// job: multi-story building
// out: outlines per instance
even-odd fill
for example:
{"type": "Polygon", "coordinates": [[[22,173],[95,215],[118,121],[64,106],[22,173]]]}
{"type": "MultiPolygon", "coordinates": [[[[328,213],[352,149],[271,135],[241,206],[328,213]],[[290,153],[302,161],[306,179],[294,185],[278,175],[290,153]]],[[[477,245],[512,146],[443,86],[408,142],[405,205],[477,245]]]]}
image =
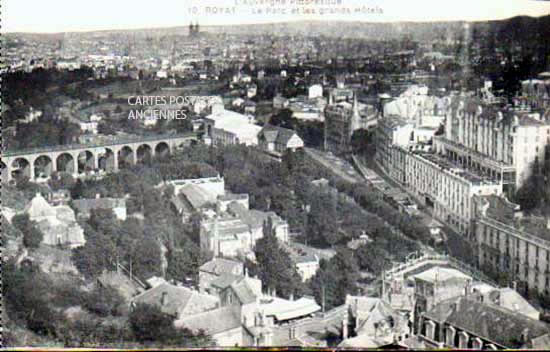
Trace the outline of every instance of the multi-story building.
{"type": "Polygon", "coordinates": [[[252,256],[256,241],[268,233],[272,233],[282,242],[288,242],[289,230],[288,223],[281,218],[274,212],[264,212],[248,208],[248,196],[243,199],[242,195],[227,195],[218,198],[216,206],[216,211],[212,211],[212,215],[205,214],[211,218],[202,220],[200,230],[201,248],[212,251],[215,257],[221,256],[225,257],[252,256]]]}
{"type": "Polygon", "coordinates": [[[254,123],[254,118],[251,116],[243,115],[233,111],[227,110],[220,110],[211,114],[204,118],[205,126],[205,131],[204,140],[206,144],[221,145],[244,144],[249,146],[258,144],[258,134],[262,128],[254,123]]]}
{"type": "Polygon", "coordinates": [[[351,138],[354,131],[360,129],[368,129],[376,125],[378,113],[373,106],[359,103],[357,97],[357,93],[352,89],[340,87],[330,91],[329,96],[329,102],[324,111],[325,119],[325,127],[324,131],[325,139],[325,149],[337,153],[344,153],[350,151],[351,138]]]}
{"type": "Polygon", "coordinates": [[[380,167],[393,179],[411,191],[421,202],[426,204],[427,208],[432,210],[435,217],[443,221],[462,234],[468,234],[473,215],[471,197],[475,194],[500,194],[502,190],[501,183],[477,176],[460,165],[432,152],[430,144],[423,140],[418,140],[415,133],[418,129],[411,123],[396,117],[384,117],[380,122],[377,132],[377,152],[376,159],[380,167]]]}
{"type": "Polygon", "coordinates": [[[480,300],[480,296],[460,296],[443,301],[421,315],[420,329],[419,334],[428,347],[485,350],[492,350],[528,348],[533,349],[547,349],[549,336],[547,324],[502,307],[480,300]]]}
{"type": "Polygon", "coordinates": [[[524,101],[530,108],[535,109],[545,109],[550,108],[550,80],[548,79],[545,80],[541,79],[530,79],[521,82],[522,88],[522,97],[524,101]]]}
{"type": "Polygon", "coordinates": [[[512,194],[515,189],[519,188],[530,175],[533,163],[543,161],[546,156],[546,147],[550,142],[550,116],[512,110],[502,111],[490,106],[484,106],[478,98],[472,97],[454,97],[451,108],[446,116],[445,135],[434,137],[434,143],[436,151],[480,176],[487,177],[503,183],[505,193],[512,194]]]}
{"type": "Polygon", "coordinates": [[[387,117],[380,119],[376,134],[376,143],[377,147],[376,154],[376,159],[378,163],[390,177],[402,184],[406,183],[405,165],[406,149],[411,143],[411,138],[413,135],[414,125],[406,120],[396,117],[387,117]]]}
{"type": "Polygon", "coordinates": [[[477,215],[473,228],[473,234],[476,245],[477,264],[481,267],[489,267],[501,273],[507,273],[510,282],[515,282],[520,290],[525,292],[532,290],[545,295],[550,294],[550,219],[532,216],[523,216],[519,206],[508,201],[504,197],[490,196],[476,196],[474,200],[477,215]]]}
{"type": "Polygon", "coordinates": [[[425,203],[427,207],[432,209],[433,215],[461,234],[469,236],[471,223],[475,215],[472,200],[473,195],[488,195],[493,194],[497,195],[502,193],[502,184],[496,181],[480,177],[436,154],[431,152],[407,151],[405,170],[406,179],[405,186],[419,199],[425,203]]]}

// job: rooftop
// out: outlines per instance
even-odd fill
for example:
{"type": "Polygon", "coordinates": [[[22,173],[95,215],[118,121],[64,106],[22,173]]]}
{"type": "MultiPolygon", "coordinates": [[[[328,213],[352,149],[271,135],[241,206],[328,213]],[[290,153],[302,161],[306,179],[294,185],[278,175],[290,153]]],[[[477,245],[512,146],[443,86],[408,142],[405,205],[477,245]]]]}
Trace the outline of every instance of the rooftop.
{"type": "Polygon", "coordinates": [[[184,317],[174,322],[174,325],[179,328],[185,327],[194,331],[202,330],[209,335],[213,335],[237,328],[241,326],[240,315],[238,309],[233,306],[224,307],[207,311],[193,315],[184,317]]]}
{"type": "Polygon", "coordinates": [[[261,300],[261,309],[265,312],[266,316],[274,316],[278,321],[282,321],[296,318],[312,314],[322,309],[313,299],[303,297],[295,301],[274,297],[269,297],[261,300]]]}
{"type": "Polygon", "coordinates": [[[485,212],[481,211],[481,215],[497,221],[514,228],[519,231],[535,236],[544,240],[550,240],[550,219],[545,218],[532,215],[525,215],[520,210],[520,206],[509,201],[505,198],[494,195],[490,195],[486,196],[477,196],[481,206],[485,205],[487,208],[485,212]]]}
{"type": "Polygon", "coordinates": [[[418,150],[411,152],[415,155],[426,160],[431,162],[436,165],[442,169],[446,170],[455,175],[462,178],[471,183],[479,185],[482,184],[497,184],[489,179],[485,179],[463,168],[459,165],[454,163],[448,159],[441,156],[433,152],[427,152],[418,150]]]}
{"type": "Polygon", "coordinates": [[[201,293],[185,287],[175,286],[168,283],[164,283],[142,293],[134,298],[134,302],[139,303],[143,303],[157,306],[165,313],[177,317],[187,314],[192,314],[215,308],[220,303],[217,297],[201,293]]]}
{"type": "Polygon", "coordinates": [[[242,272],[243,270],[243,263],[238,261],[222,258],[217,257],[213,259],[206,263],[201,266],[199,270],[205,272],[214,273],[212,274],[220,275],[226,273],[230,274],[237,271],[242,272]]]}
{"type": "Polygon", "coordinates": [[[490,304],[478,302],[476,300],[463,297],[459,297],[444,301],[438,304],[431,310],[424,315],[439,322],[447,322],[454,326],[467,331],[487,340],[508,348],[520,348],[525,345],[521,341],[521,334],[527,329],[531,339],[537,338],[548,334],[549,330],[549,326],[543,322],[533,319],[527,317],[510,310],[490,304]]]}
{"type": "Polygon", "coordinates": [[[431,282],[442,282],[447,281],[453,279],[472,280],[472,277],[465,274],[458,270],[450,268],[437,266],[438,267],[433,267],[427,270],[413,276],[413,277],[424,281],[431,282]]]}

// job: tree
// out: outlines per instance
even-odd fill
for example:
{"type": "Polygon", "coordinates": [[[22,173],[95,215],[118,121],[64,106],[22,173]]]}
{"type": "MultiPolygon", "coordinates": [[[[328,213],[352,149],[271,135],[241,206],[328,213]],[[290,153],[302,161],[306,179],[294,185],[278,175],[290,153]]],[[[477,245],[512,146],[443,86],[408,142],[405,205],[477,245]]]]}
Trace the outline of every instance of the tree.
{"type": "Polygon", "coordinates": [[[324,305],[325,310],[329,310],[345,303],[345,299],[348,294],[357,295],[358,293],[357,281],[359,278],[359,270],[355,259],[349,249],[340,249],[335,256],[328,261],[321,259],[320,267],[316,274],[309,283],[309,285],[317,301],[324,305]]]}
{"type": "Polygon", "coordinates": [[[38,248],[43,240],[44,235],[40,229],[36,225],[33,221],[31,221],[28,214],[20,214],[13,217],[12,222],[15,227],[20,230],[23,235],[23,242],[24,246],[30,249],[34,249],[38,248]]]}
{"type": "Polygon", "coordinates": [[[103,317],[110,316],[108,315],[117,316],[121,315],[122,308],[125,304],[124,299],[117,290],[109,286],[96,286],[92,291],[84,295],[84,306],[91,312],[103,317]]]}
{"type": "Polygon", "coordinates": [[[159,307],[146,304],[140,303],[131,311],[129,318],[129,322],[136,339],[140,342],[167,341],[173,329],[173,319],[168,315],[162,312],[159,307]]]}
{"type": "Polygon", "coordinates": [[[2,265],[3,300],[6,310],[15,321],[20,321],[28,328],[32,331],[40,335],[56,338],[58,325],[61,319],[60,315],[56,310],[52,308],[51,303],[48,298],[51,294],[52,283],[46,275],[38,267],[31,263],[23,262],[20,267],[16,266],[15,259],[11,259],[2,265]]]}
{"type": "Polygon", "coordinates": [[[79,272],[89,279],[97,278],[104,270],[113,268],[113,264],[117,257],[117,252],[115,243],[107,236],[94,230],[90,225],[86,224],[84,227],[84,233],[86,240],[86,242],[84,246],[73,249],[72,260],[79,272]]]}
{"type": "Polygon", "coordinates": [[[162,312],[159,307],[140,303],[135,306],[129,317],[129,325],[135,337],[139,342],[151,344],[155,343],[161,346],[172,346],[180,348],[189,347],[206,347],[214,345],[213,339],[202,332],[194,334],[188,329],[179,329],[174,326],[172,317],[162,312]]]}
{"type": "Polygon", "coordinates": [[[301,279],[294,266],[289,255],[281,246],[276,237],[272,232],[264,233],[264,237],[258,240],[254,250],[256,258],[259,277],[268,291],[276,290],[277,294],[282,297],[288,298],[290,295],[299,296],[303,290],[301,279]]]}
{"type": "Polygon", "coordinates": [[[52,190],[58,190],[63,189],[68,190],[72,189],[75,185],[76,181],[73,176],[69,173],[65,172],[57,172],[53,174],[52,175],[52,176],[48,182],[48,184],[52,190]]]}

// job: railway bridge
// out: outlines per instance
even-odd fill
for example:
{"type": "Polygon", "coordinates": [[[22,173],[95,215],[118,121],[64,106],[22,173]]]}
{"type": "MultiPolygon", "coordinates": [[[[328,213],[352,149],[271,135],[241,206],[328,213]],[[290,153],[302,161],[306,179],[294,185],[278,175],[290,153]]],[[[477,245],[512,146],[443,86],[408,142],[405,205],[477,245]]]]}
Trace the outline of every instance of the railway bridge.
{"type": "Polygon", "coordinates": [[[115,138],[92,144],[74,144],[21,150],[7,151],[2,153],[3,170],[2,175],[2,182],[9,182],[20,176],[27,176],[32,182],[40,178],[48,178],[55,172],[68,172],[77,178],[91,171],[115,172],[126,165],[133,165],[147,160],[153,157],[167,155],[197,139],[197,135],[192,133],[141,137],[115,138]]]}

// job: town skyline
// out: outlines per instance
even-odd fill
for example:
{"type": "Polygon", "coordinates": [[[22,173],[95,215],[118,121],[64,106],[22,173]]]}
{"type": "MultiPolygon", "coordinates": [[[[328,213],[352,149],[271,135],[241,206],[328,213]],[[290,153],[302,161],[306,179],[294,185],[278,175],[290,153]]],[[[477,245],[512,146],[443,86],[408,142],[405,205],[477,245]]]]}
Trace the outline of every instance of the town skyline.
{"type": "Polygon", "coordinates": [[[166,0],[157,1],[154,7],[130,5],[126,0],[114,4],[103,0],[86,7],[86,11],[82,11],[82,7],[65,0],[56,0],[52,3],[44,4],[30,4],[28,0],[20,1],[6,0],[3,7],[4,18],[3,25],[4,33],[54,33],[160,29],[183,26],[197,22],[206,27],[242,25],[256,25],[312,21],[335,22],[390,23],[411,22],[474,22],[500,20],[520,16],[539,17],[550,14],[550,2],[530,0],[510,0],[504,8],[499,1],[494,0],[486,1],[481,4],[471,0],[454,3],[446,0],[446,7],[436,0],[421,0],[414,3],[403,4],[396,0],[390,1],[375,0],[367,2],[356,0],[324,1],[303,6],[296,0],[266,3],[237,0],[231,1],[184,1],[176,3],[166,0]],[[285,5],[294,6],[297,12],[280,11],[285,5]],[[29,6],[34,10],[28,12],[29,6]],[[126,16],[120,17],[121,12],[126,16]]]}

